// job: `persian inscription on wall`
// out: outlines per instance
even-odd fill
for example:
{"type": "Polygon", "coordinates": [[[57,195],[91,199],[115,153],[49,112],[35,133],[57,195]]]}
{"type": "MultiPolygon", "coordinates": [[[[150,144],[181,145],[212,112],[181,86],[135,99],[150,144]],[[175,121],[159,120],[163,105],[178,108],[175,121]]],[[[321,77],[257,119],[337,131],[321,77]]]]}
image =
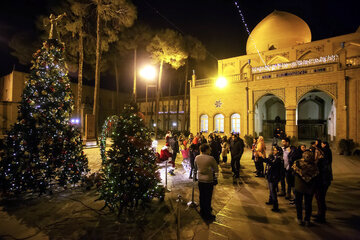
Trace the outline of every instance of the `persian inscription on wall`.
{"type": "Polygon", "coordinates": [[[317,89],[315,90],[320,90],[327,93],[335,100],[337,99],[337,85],[336,83],[332,83],[330,84],[323,84],[313,85],[301,86],[296,88],[297,101],[299,101],[301,97],[305,96],[304,95],[312,90],[317,89]]]}
{"type": "Polygon", "coordinates": [[[285,89],[283,88],[279,89],[275,89],[257,90],[253,91],[253,102],[256,103],[261,97],[266,95],[268,94],[272,94],[278,97],[285,103],[285,89]]]}
{"type": "Polygon", "coordinates": [[[299,49],[296,49],[296,55],[297,59],[306,52],[311,51],[313,51],[319,53],[323,53],[324,51],[324,45],[322,44],[323,45],[311,46],[299,49]]]}
{"type": "Polygon", "coordinates": [[[281,53],[280,53],[269,55],[266,56],[266,61],[267,63],[271,60],[277,56],[279,56],[283,57],[287,59],[289,59],[289,52],[283,52],[281,53]]]}

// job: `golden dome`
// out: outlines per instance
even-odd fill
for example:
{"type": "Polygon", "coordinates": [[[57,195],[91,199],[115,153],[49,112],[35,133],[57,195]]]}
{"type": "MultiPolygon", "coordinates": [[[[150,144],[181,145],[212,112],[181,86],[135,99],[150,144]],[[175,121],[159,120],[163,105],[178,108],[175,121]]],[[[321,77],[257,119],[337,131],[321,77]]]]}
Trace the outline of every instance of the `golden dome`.
{"type": "Polygon", "coordinates": [[[266,17],[259,23],[256,26],[251,33],[248,39],[246,48],[247,54],[257,53],[257,49],[260,53],[261,52],[269,50],[278,49],[289,47],[300,44],[311,42],[311,32],[309,27],[305,21],[293,14],[286,12],[276,10],[270,14],[266,17]]]}

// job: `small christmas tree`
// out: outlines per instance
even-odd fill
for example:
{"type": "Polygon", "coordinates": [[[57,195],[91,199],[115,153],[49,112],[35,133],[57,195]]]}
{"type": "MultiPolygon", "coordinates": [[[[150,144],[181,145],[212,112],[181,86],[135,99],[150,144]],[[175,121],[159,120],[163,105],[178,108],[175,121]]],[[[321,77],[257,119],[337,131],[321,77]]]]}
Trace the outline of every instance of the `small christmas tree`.
{"type": "Polygon", "coordinates": [[[118,121],[112,134],[113,143],[111,148],[108,152],[108,158],[103,162],[102,169],[102,181],[99,189],[100,199],[105,201],[105,206],[109,207],[111,210],[120,214],[125,211],[128,213],[135,209],[139,203],[144,207],[155,197],[163,198],[163,188],[157,185],[160,183],[160,177],[156,163],[156,158],[155,153],[151,148],[151,144],[150,131],[145,127],[141,112],[139,113],[135,104],[131,104],[124,107],[123,113],[119,116],[118,121]]]}
{"type": "Polygon", "coordinates": [[[19,109],[17,122],[8,133],[3,154],[0,163],[0,186],[6,193],[19,193],[27,191],[34,192],[38,191],[43,192],[50,188],[53,183],[58,183],[63,186],[78,182],[87,170],[87,159],[82,151],[82,142],[79,131],[71,125],[69,120],[73,107],[73,101],[64,58],[64,44],[54,39],[49,39],[43,43],[43,47],[34,54],[29,79],[26,81],[19,109]]]}

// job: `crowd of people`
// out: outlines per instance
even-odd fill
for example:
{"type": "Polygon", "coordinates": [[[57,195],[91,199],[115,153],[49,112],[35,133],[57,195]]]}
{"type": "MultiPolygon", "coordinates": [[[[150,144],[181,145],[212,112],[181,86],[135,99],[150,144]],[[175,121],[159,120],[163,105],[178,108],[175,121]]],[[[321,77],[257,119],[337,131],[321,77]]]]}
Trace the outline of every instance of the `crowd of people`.
{"type": "MultiPolygon", "coordinates": [[[[320,140],[313,141],[308,149],[305,145],[291,146],[289,138],[279,129],[275,129],[269,156],[267,153],[263,136],[254,139],[251,148],[255,169],[255,177],[265,178],[268,184],[269,198],[265,204],[273,206],[271,211],[280,212],[278,197],[285,197],[289,204],[296,206],[296,221],[301,225],[311,226],[312,202],[314,195],[317,203],[317,214],[313,216],[315,222],[326,223],[326,193],[333,179],[332,172],[332,153],[328,143],[320,140]],[[303,218],[303,202],[305,207],[305,214],[303,218]]],[[[165,145],[161,150],[159,157],[160,161],[168,161],[171,165],[169,174],[174,175],[174,171],[177,154],[181,152],[184,160],[190,160],[190,179],[196,178],[198,182],[200,199],[200,214],[204,219],[212,221],[216,218],[212,213],[211,203],[213,188],[217,183],[218,165],[227,166],[229,153],[231,157],[230,163],[234,181],[240,177],[240,161],[244,152],[245,145],[243,139],[237,134],[231,134],[230,138],[211,132],[206,138],[202,133],[190,134],[187,138],[183,135],[177,136],[167,132],[165,145]]]]}

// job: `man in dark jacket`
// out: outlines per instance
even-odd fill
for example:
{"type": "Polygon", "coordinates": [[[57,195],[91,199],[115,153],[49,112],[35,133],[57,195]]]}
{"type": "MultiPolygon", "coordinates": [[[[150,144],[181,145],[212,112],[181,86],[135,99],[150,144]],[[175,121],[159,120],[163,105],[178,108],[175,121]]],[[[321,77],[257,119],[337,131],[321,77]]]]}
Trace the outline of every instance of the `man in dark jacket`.
{"type": "Polygon", "coordinates": [[[244,143],[242,139],[236,134],[235,133],[232,137],[232,141],[230,145],[231,157],[231,163],[232,171],[234,175],[234,178],[239,178],[240,170],[240,160],[244,151],[244,143]]]}
{"type": "Polygon", "coordinates": [[[193,177],[194,174],[195,176],[194,170],[195,172],[195,160],[196,156],[200,154],[200,152],[199,148],[200,144],[198,143],[196,143],[198,144],[192,143],[189,148],[190,161],[191,167],[189,178],[190,179],[194,178],[193,177]]]}
{"type": "Polygon", "coordinates": [[[210,156],[214,157],[214,158],[218,164],[219,164],[221,149],[221,145],[218,143],[217,138],[215,134],[211,134],[210,136],[209,134],[208,142],[210,146],[211,150],[210,156]]]}
{"type": "Polygon", "coordinates": [[[177,155],[178,152],[179,154],[179,144],[178,142],[177,135],[174,135],[174,136],[170,138],[169,143],[172,150],[172,162],[171,162],[173,167],[175,167],[175,162],[177,155]]]}
{"type": "Polygon", "coordinates": [[[331,182],[333,179],[331,163],[332,163],[332,153],[330,148],[328,142],[322,142],[321,144],[323,155],[318,159],[317,164],[319,171],[319,178],[315,193],[315,197],[317,201],[318,211],[317,215],[315,217],[314,221],[321,223],[325,223],[326,221],[326,212],[327,208],[326,205],[326,194],[328,189],[331,184],[331,182]]]}
{"type": "Polygon", "coordinates": [[[280,212],[279,211],[277,196],[277,191],[276,191],[281,175],[281,171],[283,167],[282,156],[283,153],[281,148],[277,146],[273,146],[272,150],[272,154],[269,155],[269,158],[265,158],[264,160],[267,164],[267,173],[266,177],[268,181],[268,184],[270,192],[269,197],[269,201],[265,203],[268,205],[274,204],[273,205],[272,211],[276,212],[280,212]]]}

